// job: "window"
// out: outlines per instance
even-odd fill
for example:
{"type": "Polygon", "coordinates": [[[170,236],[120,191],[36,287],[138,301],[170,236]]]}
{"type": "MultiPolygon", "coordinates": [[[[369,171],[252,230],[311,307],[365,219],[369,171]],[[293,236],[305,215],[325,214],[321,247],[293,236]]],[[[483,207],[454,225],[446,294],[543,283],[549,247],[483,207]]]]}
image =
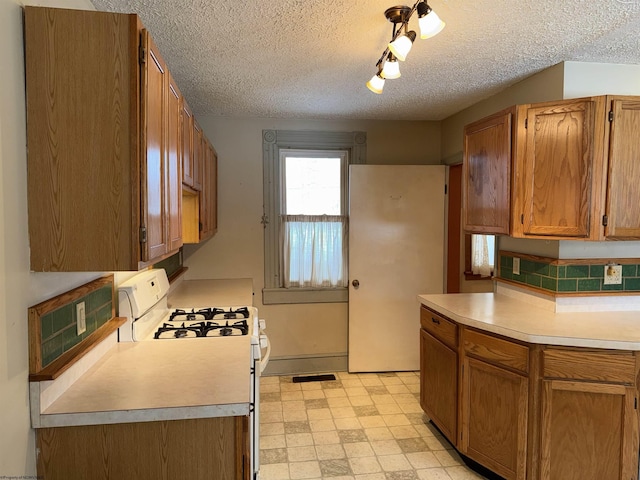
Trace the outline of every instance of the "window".
{"type": "Polygon", "coordinates": [[[307,287],[316,288],[347,287],[347,190],[346,185],[348,151],[293,150],[283,149],[280,153],[280,166],[282,174],[282,207],[281,220],[283,259],[283,282],[285,288],[307,287]]]}
{"type": "Polygon", "coordinates": [[[493,275],[495,262],[495,235],[490,235],[472,234],[465,237],[465,260],[466,258],[465,272],[467,279],[489,277],[493,275]]]}
{"type": "Polygon", "coordinates": [[[263,131],[264,180],[265,274],[265,287],[263,291],[263,303],[306,303],[347,301],[348,167],[349,163],[365,163],[366,147],[366,135],[362,132],[263,131]]]}

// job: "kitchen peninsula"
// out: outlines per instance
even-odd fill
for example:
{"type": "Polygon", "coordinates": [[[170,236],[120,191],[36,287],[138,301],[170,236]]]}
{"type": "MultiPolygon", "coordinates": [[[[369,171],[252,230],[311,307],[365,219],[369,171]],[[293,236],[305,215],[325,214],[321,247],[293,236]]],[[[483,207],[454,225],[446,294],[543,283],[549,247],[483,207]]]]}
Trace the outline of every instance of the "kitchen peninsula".
{"type": "Polygon", "coordinates": [[[552,302],[545,302],[533,295],[499,285],[496,293],[419,295],[421,327],[421,405],[429,417],[460,453],[507,479],[549,480],[554,479],[638,479],[638,381],[640,369],[640,312],[631,310],[634,301],[627,302],[631,311],[601,311],[555,312],[552,302]]]}

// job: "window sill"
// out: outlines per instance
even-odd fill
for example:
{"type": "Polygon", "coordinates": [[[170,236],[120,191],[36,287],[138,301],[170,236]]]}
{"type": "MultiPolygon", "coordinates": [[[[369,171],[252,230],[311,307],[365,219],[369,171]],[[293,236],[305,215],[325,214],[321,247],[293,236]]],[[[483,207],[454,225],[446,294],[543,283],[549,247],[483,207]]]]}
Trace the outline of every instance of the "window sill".
{"type": "Polygon", "coordinates": [[[288,289],[286,288],[265,288],[263,291],[263,305],[278,304],[292,304],[315,303],[343,303],[348,302],[348,288],[319,289],[305,288],[288,289]]]}
{"type": "Polygon", "coordinates": [[[491,274],[491,276],[482,276],[479,274],[474,274],[470,272],[465,271],[464,273],[465,277],[465,280],[469,281],[472,280],[472,281],[479,280],[492,280],[494,277],[494,273],[491,274]]]}

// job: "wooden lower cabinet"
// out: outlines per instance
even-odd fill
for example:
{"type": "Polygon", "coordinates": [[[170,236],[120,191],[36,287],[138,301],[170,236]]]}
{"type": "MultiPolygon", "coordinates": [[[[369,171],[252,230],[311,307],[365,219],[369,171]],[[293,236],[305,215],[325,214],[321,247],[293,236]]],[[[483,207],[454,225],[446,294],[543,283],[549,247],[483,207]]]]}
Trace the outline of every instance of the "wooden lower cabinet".
{"type": "Polygon", "coordinates": [[[457,400],[458,396],[457,379],[458,358],[456,352],[422,329],[421,334],[421,379],[420,400],[422,408],[433,422],[452,443],[456,444],[457,420],[457,400]]]}
{"type": "Polygon", "coordinates": [[[434,423],[462,454],[508,480],[638,480],[638,460],[640,444],[638,405],[638,380],[640,376],[640,352],[529,344],[458,324],[434,311],[421,307],[421,406],[434,423]]]}
{"type": "Polygon", "coordinates": [[[187,479],[246,480],[250,478],[248,464],[249,452],[248,417],[219,417],[168,421],[46,428],[36,430],[38,479],[51,480],[128,480],[187,479]]]}
{"type": "Polygon", "coordinates": [[[637,437],[637,412],[635,408],[635,388],[627,386],[584,382],[545,380],[543,384],[542,395],[540,474],[541,479],[612,480],[635,479],[637,474],[637,442],[632,439],[637,437]]]}
{"type": "Polygon", "coordinates": [[[528,378],[473,358],[466,357],[463,362],[461,412],[461,443],[459,448],[461,452],[507,479],[526,479],[526,452],[528,397],[528,378]]]}

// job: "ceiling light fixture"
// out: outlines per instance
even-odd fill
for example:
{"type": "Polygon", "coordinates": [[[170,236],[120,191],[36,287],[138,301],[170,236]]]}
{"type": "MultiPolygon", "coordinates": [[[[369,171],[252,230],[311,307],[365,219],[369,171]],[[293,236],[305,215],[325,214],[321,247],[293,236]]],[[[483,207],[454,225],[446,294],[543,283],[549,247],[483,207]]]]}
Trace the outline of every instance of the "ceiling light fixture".
{"type": "Polygon", "coordinates": [[[405,61],[417,36],[415,31],[409,29],[408,24],[413,14],[417,11],[421,39],[431,38],[439,33],[444,28],[445,24],[428,4],[426,0],[417,0],[413,7],[403,6],[395,6],[387,9],[384,13],[387,20],[393,23],[392,38],[376,64],[379,72],[366,84],[369,89],[375,93],[382,94],[385,78],[392,79],[401,77],[397,60],[405,61]]]}

